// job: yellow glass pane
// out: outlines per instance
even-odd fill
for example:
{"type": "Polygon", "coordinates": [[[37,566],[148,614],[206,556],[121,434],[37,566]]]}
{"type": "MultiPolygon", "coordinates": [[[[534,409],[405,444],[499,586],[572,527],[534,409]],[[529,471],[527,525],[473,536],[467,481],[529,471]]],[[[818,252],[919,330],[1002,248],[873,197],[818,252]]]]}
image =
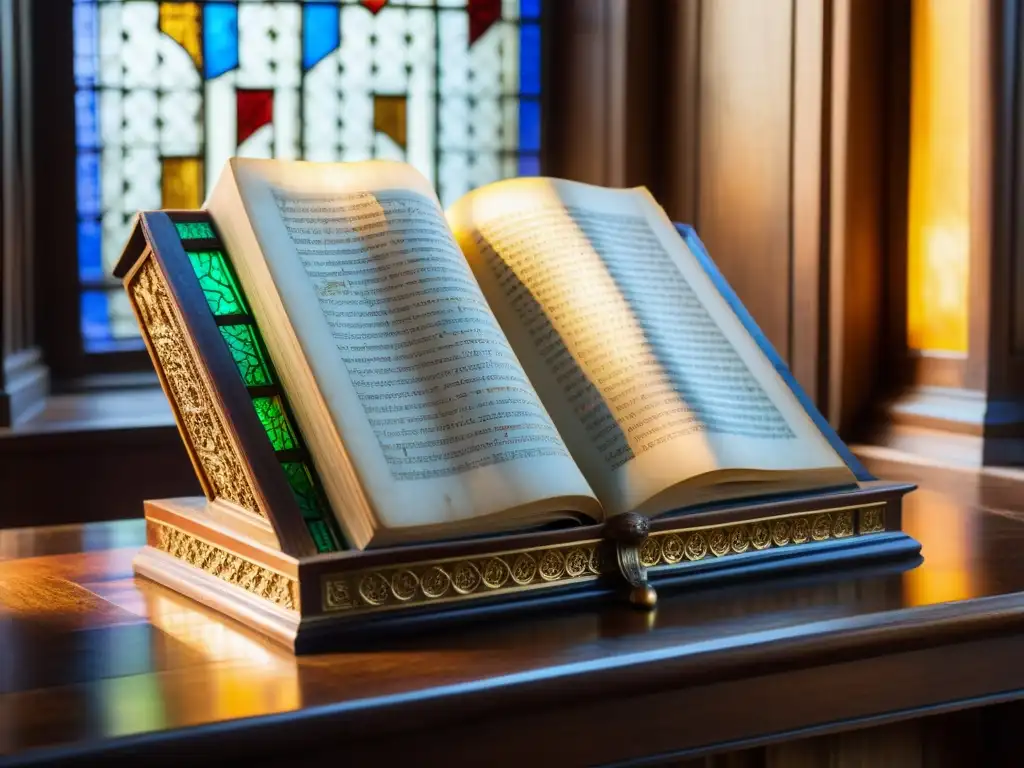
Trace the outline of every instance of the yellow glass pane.
{"type": "Polygon", "coordinates": [[[203,63],[200,30],[200,10],[198,2],[161,2],[159,10],[159,29],[180,44],[193,60],[201,72],[203,63]]]}
{"type": "Polygon", "coordinates": [[[198,209],[202,203],[203,181],[203,167],[201,158],[189,157],[164,157],[162,161],[162,177],[161,181],[162,195],[162,207],[170,209],[198,209]]]}
{"type": "Polygon", "coordinates": [[[971,3],[964,0],[913,0],[911,103],[910,185],[908,232],[908,345],[915,350],[966,353],[968,337],[968,282],[970,229],[969,128],[971,3]]]}
{"type": "Polygon", "coordinates": [[[403,95],[374,95],[374,129],[388,136],[402,149],[407,149],[407,98],[403,95]]]}

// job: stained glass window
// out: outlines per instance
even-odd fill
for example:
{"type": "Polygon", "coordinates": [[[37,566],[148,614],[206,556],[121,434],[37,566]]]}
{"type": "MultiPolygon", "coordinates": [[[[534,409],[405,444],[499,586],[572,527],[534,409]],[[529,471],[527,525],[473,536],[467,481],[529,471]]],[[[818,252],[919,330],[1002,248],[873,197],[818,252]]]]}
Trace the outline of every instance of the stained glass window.
{"type": "Polygon", "coordinates": [[[323,160],[404,159],[432,180],[445,206],[470,189],[505,177],[539,173],[540,129],[540,0],[238,0],[234,1],[74,0],[76,106],[78,242],[81,295],[81,327],[88,352],[141,347],[127,298],[109,276],[128,234],[133,214],[140,209],[199,208],[226,159],[233,155],[323,160]]]}

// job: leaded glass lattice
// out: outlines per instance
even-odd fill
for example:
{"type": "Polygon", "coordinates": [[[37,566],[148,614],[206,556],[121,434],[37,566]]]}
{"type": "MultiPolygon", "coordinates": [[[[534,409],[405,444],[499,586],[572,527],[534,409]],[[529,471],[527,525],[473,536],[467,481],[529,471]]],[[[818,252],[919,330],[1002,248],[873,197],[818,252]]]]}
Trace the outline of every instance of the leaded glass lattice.
{"type": "Polygon", "coordinates": [[[216,315],[243,314],[247,311],[234,278],[226,267],[223,254],[219,251],[207,251],[205,252],[189,252],[189,258],[211,310],[216,315]]]}
{"type": "Polygon", "coordinates": [[[281,465],[284,470],[301,511],[305,517],[316,518],[320,516],[320,500],[306,466],[299,462],[285,462],[281,465]]]}
{"type": "Polygon", "coordinates": [[[221,326],[220,331],[244,381],[247,386],[267,386],[273,383],[272,377],[264,353],[251,325],[245,324],[221,326]]]}
{"type": "Polygon", "coordinates": [[[253,399],[253,406],[268,436],[275,451],[294,450],[297,446],[295,435],[279,398],[275,396],[269,397],[257,397],[253,399]]]}
{"type": "MultiPolygon", "coordinates": [[[[81,325],[88,352],[142,346],[130,308],[118,298],[110,274],[137,210],[199,208],[225,161],[233,155],[324,160],[403,159],[414,165],[433,182],[446,206],[472,188],[509,176],[538,174],[540,142],[540,0],[256,0],[224,1],[74,0],[79,270],[82,287],[81,325]]],[[[182,237],[195,238],[191,224],[180,223],[182,237]]]]}
{"type": "Polygon", "coordinates": [[[184,240],[203,239],[211,239],[215,238],[215,234],[210,224],[206,222],[177,222],[175,226],[179,236],[184,240]]]}

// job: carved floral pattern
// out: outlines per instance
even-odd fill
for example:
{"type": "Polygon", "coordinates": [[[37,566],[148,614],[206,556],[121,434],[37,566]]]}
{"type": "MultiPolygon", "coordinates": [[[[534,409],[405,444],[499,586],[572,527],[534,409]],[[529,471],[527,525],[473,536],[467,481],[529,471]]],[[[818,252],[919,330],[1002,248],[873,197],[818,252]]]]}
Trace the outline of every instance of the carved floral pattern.
{"type": "Polygon", "coordinates": [[[145,332],[148,336],[177,413],[179,425],[214,495],[229,501],[258,516],[266,516],[257,501],[252,482],[243,462],[239,459],[240,451],[225,426],[209,386],[185,332],[158,266],[149,257],[132,279],[129,292],[145,332]]]}
{"type": "Polygon", "coordinates": [[[181,530],[150,521],[153,545],[157,549],[209,574],[248,591],[258,597],[290,610],[297,610],[299,605],[299,593],[297,581],[283,574],[271,570],[228,551],[190,535],[181,530]]]}

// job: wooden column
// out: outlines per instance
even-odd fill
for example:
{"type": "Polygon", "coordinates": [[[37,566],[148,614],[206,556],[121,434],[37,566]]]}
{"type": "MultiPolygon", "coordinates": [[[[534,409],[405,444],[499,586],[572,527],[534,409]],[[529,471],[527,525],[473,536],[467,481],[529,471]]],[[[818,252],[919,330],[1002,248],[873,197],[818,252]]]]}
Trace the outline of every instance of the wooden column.
{"type": "Polygon", "coordinates": [[[832,1],[762,0],[754,4],[741,0],[671,0],[657,26],[671,35],[658,70],[664,70],[665,83],[660,98],[666,104],[657,145],[661,171],[656,194],[673,218],[694,224],[714,259],[778,351],[787,360],[801,384],[822,407],[827,393],[825,345],[826,226],[827,181],[832,1]]]}
{"type": "Polygon", "coordinates": [[[33,205],[31,98],[29,35],[30,0],[0,0],[0,134],[2,138],[0,149],[0,428],[9,426],[38,410],[48,392],[48,374],[36,341],[33,307],[34,286],[33,205]]]}
{"type": "Polygon", "coordinates": [[[664,47],[668,59],[653,68],[668,72],[661,98],[668,107],[659,127],[656,194],[673,218],[693,223],[720,268],[812,399],[836,427],[848,435],[870,410],[884,374],[878,360],[889,330],[884,309],[888,243],[884,237],[889,183],[887,124],[892,89],[891,60],[901,52],[889,44],[906,12],[908,0],[671,0],[656,27],[670,30],[671,44],[664,47]]]}
{"type": "Polygon", "coordinates": [[[650,185],[660,149],[654,145],[659,80],[653,66],[657,58],[657,4],[624,0],[562,0],[546,3],[545,94],[544,174],[607,186],[650,185]]]}

